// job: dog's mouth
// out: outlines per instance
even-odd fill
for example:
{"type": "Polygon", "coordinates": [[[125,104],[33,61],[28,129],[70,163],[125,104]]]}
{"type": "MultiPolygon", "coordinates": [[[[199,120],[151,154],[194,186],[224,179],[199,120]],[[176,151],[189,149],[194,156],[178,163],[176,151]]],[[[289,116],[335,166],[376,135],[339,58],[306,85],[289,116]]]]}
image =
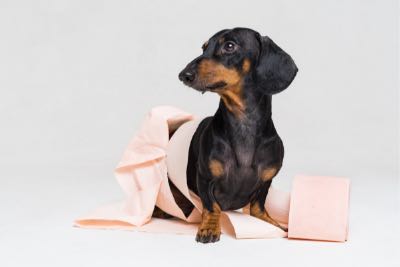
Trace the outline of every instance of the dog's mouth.
{"type": "Polygon", "coordinates": [[[223,81],[220,81],[218,82],[206,85],[202,84],[201,82],[189,85],[187,83],[186,85],[202,93],[203,94],[207,92],[215,92],[222,89],[227,86],[227,83],[223,81]]]}
{"type": "Polygon", "coordinates": [[[208,86],[204,87],[208,90],[212,91],[223,88],[224,87],[228,84],[225,83],[227,82],[221,81],[214,83],[210,85],[206,85],[208,86]]]}

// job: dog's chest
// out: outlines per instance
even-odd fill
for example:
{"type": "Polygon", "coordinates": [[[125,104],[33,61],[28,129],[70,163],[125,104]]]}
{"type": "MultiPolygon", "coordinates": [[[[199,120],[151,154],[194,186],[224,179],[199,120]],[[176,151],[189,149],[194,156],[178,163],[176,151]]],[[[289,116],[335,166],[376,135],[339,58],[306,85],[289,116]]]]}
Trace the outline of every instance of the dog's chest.
{"type": "Polygon", "coordinates": [[[257,171],[258,167],[254,164],[254,160],[257,148],[257,142],[255,134],[248,130],[246,134],[239,132],[236,134],[234,139],[230,141],[230,147],[229,152],[225,156],[225,174],[223,178],[216,181],[215,196],[224,210],[229,209],[238,209],[249,203],[251,196],[260,184],[260,179],[257,171]]]}
{"type": "Polygon", "coordinates": [[[232,148],[233,156],[236,158],[237,164],[240,167],[246,168],[247,167],[251,167],[255,152],[255,144],[254,140],[248,140],[244,139],[242,140],[237,140],[235,143],[237,144],[233,144],[232,148]]]}
{"type": "Polygon", "coordinates": [[[227,172],[225,176],[215,180],[215,184],[214,195],[223,210],[232,210],[241,208],[247,204],[248,204],[253,194],[257,189],[260,184],[260,180],[254,167],[252,166],[246,166],[228,165],[226,170],[227,172]]]}
{"type": "Polygon", "coordinates": [[[230,144],[232,156],[235,157],[238,166],[243,168],[250,167],[252,164],[254,157],[257,145],[256,131],[257,131],[255,123],[247,122],[249,123],[243,123],[238,126],[234,129],[233,134],[230,139],[230,144]]]}

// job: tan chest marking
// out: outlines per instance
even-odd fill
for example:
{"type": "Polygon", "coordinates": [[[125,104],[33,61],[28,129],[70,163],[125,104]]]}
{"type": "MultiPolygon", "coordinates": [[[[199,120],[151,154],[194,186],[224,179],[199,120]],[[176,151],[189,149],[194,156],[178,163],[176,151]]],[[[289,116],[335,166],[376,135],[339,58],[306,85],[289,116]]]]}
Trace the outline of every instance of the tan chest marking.
{"type": "Polygon", "coordinates": [[[268,167],[270,168],[263,169],[261,172],[260,177],[263,181],[267,181],[272,179],[276,174],[277,172],[277,168],[273,167],[268,167]]]}
{"type": "Polygon", "coordinates": [[[221,177],[219,176],[223,175],[224,171],[223,165],[220,161],[216,160],[211,160],[209,163],[209,167],[211,174],[215,177],[221,177]]]}

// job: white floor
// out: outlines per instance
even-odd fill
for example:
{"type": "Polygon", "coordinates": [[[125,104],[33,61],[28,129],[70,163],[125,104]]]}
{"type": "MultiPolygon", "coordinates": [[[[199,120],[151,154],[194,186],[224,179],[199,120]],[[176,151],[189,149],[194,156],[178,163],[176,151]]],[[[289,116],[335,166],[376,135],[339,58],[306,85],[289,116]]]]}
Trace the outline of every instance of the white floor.
{"type": "Polygon", "coordinates": [[[137,266],[141,264],[145,266],[240,266],[250,266],[255,263],[261,266],[400,266],[398,195],[397,177],[379,176],[366,176],[352,177],[349,241],[345,243],[298,241],[283,239],[259,240],[236,240],[228,236],[222,236],[220,243],[205,245],[196,243],[193,236],[143,233],[113,230],[89,230],[71,227],[74,218],[103,203],[120,199],[122,195],[111,173],[95,177],[94,171],[90,169],[72,169],[67,170],[39,168],[21,170],[16,169],[7,171],[8,175],[0,180],[0,209],[1,213],[0,230],[0,266],[8,267],[13,266],[137,266]]]}

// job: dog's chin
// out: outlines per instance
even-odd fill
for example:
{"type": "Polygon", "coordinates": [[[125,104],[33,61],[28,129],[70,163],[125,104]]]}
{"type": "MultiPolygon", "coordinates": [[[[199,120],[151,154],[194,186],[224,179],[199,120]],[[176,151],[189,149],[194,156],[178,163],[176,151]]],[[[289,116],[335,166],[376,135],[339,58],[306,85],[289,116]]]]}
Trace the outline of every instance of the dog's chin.
{"type": "Polygon", "coordinates": [[[186,84],[188,86],[202,93],[203,94],[206,92],[216,92],[221,89],[223,89],[227,85],[225,82],[221,81],[222,82],[218,82],[210,84],[205,85],[203,84],[194,84],[190,85],[186,84]]]}
{"type": "Polygon", "coordinates": [[[216,91],[220,89],[222,89],[227,85],[224,81],[221,81],[214,83],[206,86],[207,90],[212,91],[216,91]]]}

